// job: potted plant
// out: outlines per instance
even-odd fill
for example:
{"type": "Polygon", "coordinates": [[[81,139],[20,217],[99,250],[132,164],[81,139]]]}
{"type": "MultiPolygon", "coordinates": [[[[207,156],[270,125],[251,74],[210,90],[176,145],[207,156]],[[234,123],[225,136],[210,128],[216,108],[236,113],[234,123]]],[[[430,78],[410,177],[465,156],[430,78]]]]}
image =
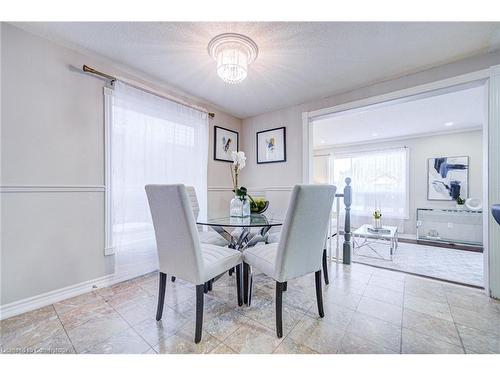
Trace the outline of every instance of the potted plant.
{"type": "Polygon", "coordinates": [[[373,214],[374,221],[374,225],[373,225],[375,229],[381,229],[382,227],[381,220],[382,214],[380,209],[375,209],[374,213],[373,214]]]}
{"type": "Polygon", "coordinates": [[[458,196],[456,200],[456,208],[460,210],[463,210],[465,206],[465,199],[464,199],[459,196],[458,196]]]}

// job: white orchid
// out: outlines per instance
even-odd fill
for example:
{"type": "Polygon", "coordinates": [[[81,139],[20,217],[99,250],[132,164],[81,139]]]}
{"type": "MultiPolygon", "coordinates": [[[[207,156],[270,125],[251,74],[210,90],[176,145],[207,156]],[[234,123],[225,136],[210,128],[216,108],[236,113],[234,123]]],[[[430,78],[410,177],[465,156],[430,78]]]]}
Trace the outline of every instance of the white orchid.
{"type": "Polygon", "coordinates": [[[239,187],[238,184],[238,179],[240,170],[244,168],[246,164],[246,157],[244,152],[242,151],[238,151],[240,152],[232,151],[231,156],[233,161],[233,165],[231,167],[231,175],[233,184],[233,188],[235,193],[237,192],[239,187]]]}
{"type": "Polygon", "coordinates": [[[243,151],[235,152],[237,151],[232,151],[231,156],[233,160],[233,165],[239,170],[243,169],[245,167],[246,163],[246,157],[244,152],[243,151]]]}

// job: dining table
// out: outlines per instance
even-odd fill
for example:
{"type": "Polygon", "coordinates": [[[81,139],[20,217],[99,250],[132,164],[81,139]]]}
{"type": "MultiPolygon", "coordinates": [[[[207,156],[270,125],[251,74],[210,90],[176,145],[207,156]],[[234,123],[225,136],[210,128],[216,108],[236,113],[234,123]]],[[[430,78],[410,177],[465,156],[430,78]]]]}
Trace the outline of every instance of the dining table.
{"type": "Polygon", "coordinates": [[[241,251],[260,242],[266,242],[270,229],[276,227],[283,225],[283,220],[271,214],[252,214],[246,217],[237,217],[227,216],[204,219],[198,219],[196,224],[210,227],[228,242],[228,247],[241,251]]]}
{"type": "MultiPolygon", "coordinates": [[[[225,239],[228,243],[228,247],[241,251],[249,247],[254,246],[259,243],[267,243],[269,232],[273,227],[278,227],[283,225],[283,220],[272,214],[255,213],[245,217],[234,217],[230,216],[214,217],[205,219],[201,218],[197,219],[197,224],[209,227],[225,239]]],[[[243,267],[243,283],[239,283],[243,286],[243,298],[240,300],[240,290],[238,290],[238,305],[244,303],[250,306],[251,294],[251,290],[253,282],[252,272],[249,267],[243,267]]],[[[215,281],[223,275],[219,276],[205,284],[205,294],[212,290],[212,286],[215,281]]],[[[229,275],[233,274],[235,270],[230,270],[229,275]]]]}

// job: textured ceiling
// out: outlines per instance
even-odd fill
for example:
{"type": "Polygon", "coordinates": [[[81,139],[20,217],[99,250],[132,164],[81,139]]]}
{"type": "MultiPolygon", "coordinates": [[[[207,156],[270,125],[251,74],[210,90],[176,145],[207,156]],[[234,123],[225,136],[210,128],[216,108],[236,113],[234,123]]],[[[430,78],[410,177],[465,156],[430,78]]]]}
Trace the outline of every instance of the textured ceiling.
{"type": "Polygon", "coordinates": [[[405,101],[395,101],[384,103],[380,105],[343,112],[314,121],[313,134],[314,147],[318,149],[349,144],[387,140],[402,137],[416,136],[444,132],[452,132],[464,130],[481,128],[484,116],[484,87],[480,86],[442,94],[415,99],[407,97],[405,101]],[[348,131],[355,128],[357,131],[348,131]]]}
{"type": "Polygon", "coordinates": [[[259,22],[231,23],[213,22],[183,23],[165,22],[159,23],[121,22],[85,23],[14,23],[20,27],[50,39],[89,50],[153,76],[189,94],[213,103],[235,116],[243,118],[347,91],[359,87],[500,48],[500,23],[330,23],[294,22],[265,23],[259,22]],[[214,61],[207,54],[207,44],[213,36],[225,32],[238,32],[250,37],[259,45],[259,57],[250,67],[248,78],[239,85],[226,84],[216,76],[214,61]]]}

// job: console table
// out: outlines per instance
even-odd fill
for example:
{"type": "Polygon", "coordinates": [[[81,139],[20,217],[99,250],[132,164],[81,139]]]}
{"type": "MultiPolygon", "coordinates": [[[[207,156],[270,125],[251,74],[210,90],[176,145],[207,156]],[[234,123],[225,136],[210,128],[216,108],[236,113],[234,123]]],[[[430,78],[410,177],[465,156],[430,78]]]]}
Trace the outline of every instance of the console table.
{"type": "Polygon", "coordinates": [[[441,209],[417,208],[417,240],[421,241],[440,242],[450,244],[474,246],[479,247],[483,247],[483,240],[482,211],[477,211],[454,209],[441,209]]]}

